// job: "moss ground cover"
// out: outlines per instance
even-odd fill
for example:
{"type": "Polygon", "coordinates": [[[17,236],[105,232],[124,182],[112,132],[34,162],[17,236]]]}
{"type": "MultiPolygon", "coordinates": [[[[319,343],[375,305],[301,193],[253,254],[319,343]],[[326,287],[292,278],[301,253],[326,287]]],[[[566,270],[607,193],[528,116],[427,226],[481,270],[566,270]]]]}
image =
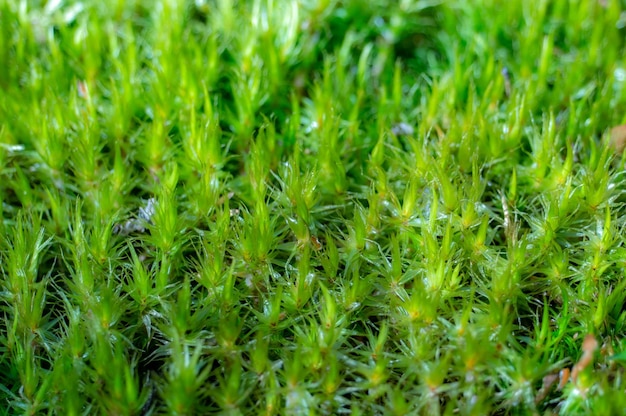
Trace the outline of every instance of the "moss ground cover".
{"type": "Polygon", "coordinates": [[[0,354],[0,414],[200,415],[427,414],[622,414],[626,406],[624,367],[626,360],[626,189],[621,125],[626,123],[626,1],[522,0],[431,1],[335,0],[162,0],[44,1],[0,0],[0,354]]]}

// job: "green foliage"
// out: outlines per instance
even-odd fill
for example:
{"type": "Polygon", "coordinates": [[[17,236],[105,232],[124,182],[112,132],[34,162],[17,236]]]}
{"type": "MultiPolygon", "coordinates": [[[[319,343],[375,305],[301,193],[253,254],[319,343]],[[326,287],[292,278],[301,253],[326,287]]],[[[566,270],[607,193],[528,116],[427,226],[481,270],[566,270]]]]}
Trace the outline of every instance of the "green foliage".
{"type": "Polygon", "coordinates": [[[0,189],[0,408],[11,414],[395,414],[616,414],[623,411],[626,309],[626,275],[624,155],[614,153],[607,131],[626,120],[626,4],[622,0],[451,1],[269,0],[5,1],[0,3],[0,189]],[[597,349],[586,344],[589,333],[600,343],[597,349]]]}

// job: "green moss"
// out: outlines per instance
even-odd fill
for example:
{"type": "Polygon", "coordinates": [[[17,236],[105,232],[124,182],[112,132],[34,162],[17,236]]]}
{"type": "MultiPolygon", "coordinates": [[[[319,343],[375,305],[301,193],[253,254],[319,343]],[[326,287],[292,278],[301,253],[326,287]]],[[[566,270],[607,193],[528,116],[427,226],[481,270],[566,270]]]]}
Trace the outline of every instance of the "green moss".
{"type": "Polygon", "coordinates": [[[10,0],[0,3],[0,197],[3,219],[0,232],[0,406],[8,414],[541,414],[614,414],[622,411],[626,268],[623,157],[608,146],[610,128],[626,123],[626,3],[622,1],[358,1],[209,0],[25,2],[10,0]],[[575,367],[577,376],[557,388],[559,372],[575,367]],[[582,347],[586,334],[593,334],[600,348],[582,347]]]}

